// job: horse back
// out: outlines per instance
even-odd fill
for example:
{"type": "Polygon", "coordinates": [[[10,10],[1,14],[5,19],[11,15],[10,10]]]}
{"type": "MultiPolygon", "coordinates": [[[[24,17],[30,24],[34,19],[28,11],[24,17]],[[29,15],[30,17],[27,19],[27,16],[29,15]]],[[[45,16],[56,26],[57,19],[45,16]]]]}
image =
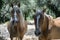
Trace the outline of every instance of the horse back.
{"type": "Polygon", "coordinates": [[[54,24],[53,25],[57,27],[60,27],[60,17],[57,18],[53,20],[54,22],[54,24]]]}

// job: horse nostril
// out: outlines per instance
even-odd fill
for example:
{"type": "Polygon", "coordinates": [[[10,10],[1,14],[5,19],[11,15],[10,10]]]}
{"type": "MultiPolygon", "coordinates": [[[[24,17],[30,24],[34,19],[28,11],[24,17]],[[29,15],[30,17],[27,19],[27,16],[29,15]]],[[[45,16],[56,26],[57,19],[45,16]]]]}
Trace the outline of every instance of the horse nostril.
{"type": "Polygon", "coordinates": [[[18,21],[13,21],[16,23],[18,23],[18,21]]]}
{"type": "Polygon", "coordinates": [[[39,31],[35,31],[35,35],[38,36],[42,33],[39,31]]]}
{"type": "Polygon", "coordinates": [[[11,22],[14,24],[14,21],[11,22]]]}
{"type": "Polygon", "coordinates": [[[18,21],[17,20],[13,20],[12,23],[15,24],[13,23],[18,23],[18,21]]]}
{"type": "Polygon", "coordinates": [[[18,23],[18,20],[15,20],[16,23],[18,23]]]}

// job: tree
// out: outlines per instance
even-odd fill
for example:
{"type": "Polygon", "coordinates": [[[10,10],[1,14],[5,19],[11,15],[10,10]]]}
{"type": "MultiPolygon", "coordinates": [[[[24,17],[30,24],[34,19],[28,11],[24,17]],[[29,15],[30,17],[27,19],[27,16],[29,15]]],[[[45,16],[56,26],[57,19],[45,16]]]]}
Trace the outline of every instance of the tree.
{"type": "Polygon", "coordinates": [[[51,1],[47,1],[47,7],[55,13],[56,17],[60,17],[60,11],[57,6],[51,3],[51,1]]]}
{"type": "Polygon", "coordinates": [[[0,10],[1,10],[4,2],[1,0],[0,1],[0,10]]]}
{"type": "Polygon", "coordinates": [[[1,0],[0,1],[0,24],[2,20],[1,10],[4,2],[1,0]]]}

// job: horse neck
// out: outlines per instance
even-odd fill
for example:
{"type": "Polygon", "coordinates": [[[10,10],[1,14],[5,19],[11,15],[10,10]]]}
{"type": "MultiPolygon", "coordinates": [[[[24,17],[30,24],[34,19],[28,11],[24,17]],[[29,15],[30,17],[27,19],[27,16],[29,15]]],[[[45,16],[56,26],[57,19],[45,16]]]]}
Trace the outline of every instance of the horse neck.
{"type": "Polygon", "coordinates": [[[24,27],[24,18],[22,13],[20,13],[20,25],[22,26],[23,25],[24,27]]]}
{"type": "Polygon", "coordinates": [[[48,30],[48,26],[49,22],[47,16],[44,15],[43,23],[42,28],[43,26],[43,31],[44,31],[48,30]]]}

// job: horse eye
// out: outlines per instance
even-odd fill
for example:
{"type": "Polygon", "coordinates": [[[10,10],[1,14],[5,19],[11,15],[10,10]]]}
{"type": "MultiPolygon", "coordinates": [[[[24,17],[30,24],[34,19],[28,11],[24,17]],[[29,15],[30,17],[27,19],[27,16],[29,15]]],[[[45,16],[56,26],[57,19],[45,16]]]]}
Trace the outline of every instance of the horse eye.
{"type": "Polygon", "coordinates": [[[15,12],[20,13],[20,11],[18,10],[15,12]]]}
{"type": "Polygon", "coordinates": [[[14,10],[12,10],[11,13],[14,13],[14,10]]]}

